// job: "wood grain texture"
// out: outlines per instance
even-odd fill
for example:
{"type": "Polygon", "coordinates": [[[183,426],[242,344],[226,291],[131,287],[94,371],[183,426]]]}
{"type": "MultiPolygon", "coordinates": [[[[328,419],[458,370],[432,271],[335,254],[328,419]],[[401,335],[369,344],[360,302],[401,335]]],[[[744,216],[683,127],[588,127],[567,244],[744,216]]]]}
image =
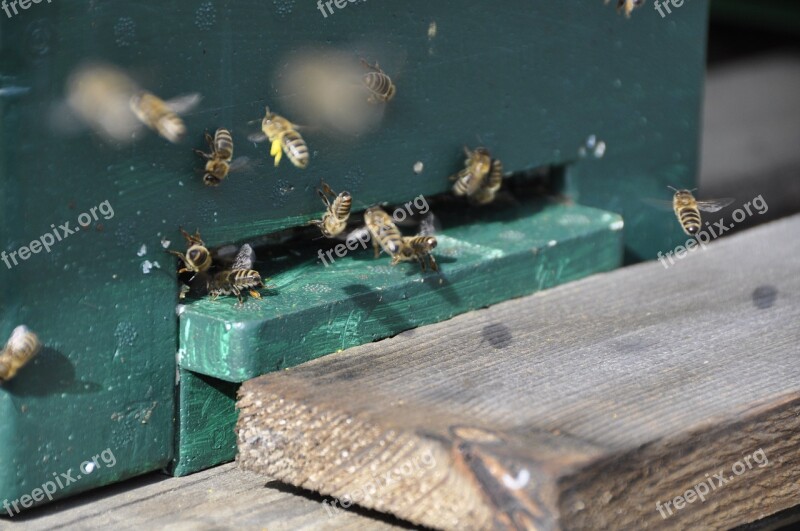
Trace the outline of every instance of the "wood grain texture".
{"type": "Polygon", "coordinates": [[[712,244],[666,269],[658,262],[629,267],[459,317],[245,383],[240,390],[238,433],[240,465],[299,486],[340,497],[357,493],[361,505],[389,512],[413,522],[440,528],[555,528],[613,527],[723,529],[758,519],[796,504],[800,491],[800,316],[799,217],[793,217],[712,244]],[[706,496],[662,518],[655,504],[669,502],[718,472],[732,479],[706,496]],[[435,463],[430,467],[419,466],[403,473],[406,463],[435,463]],[[747,457],[752,465],[738,475],[738,463],[747,457]],[[762,451],[768,464],[755,464],[753,454],[762,451]]]}
{"type": "Polygon", "coordinates": [[[405,529],[409,526],[384,515],[362,511],[327,511],[319,497],[266,479],[259,475],[240,470],[230,464],[184,478],[169,478],[155,473],[131,480],[25,513],[12,519],[0,517],[0,529],[11,531],[95,530],[133,530],[148,529],[169,531],[271,531],[368,529],[378,531],[405,529]]]}

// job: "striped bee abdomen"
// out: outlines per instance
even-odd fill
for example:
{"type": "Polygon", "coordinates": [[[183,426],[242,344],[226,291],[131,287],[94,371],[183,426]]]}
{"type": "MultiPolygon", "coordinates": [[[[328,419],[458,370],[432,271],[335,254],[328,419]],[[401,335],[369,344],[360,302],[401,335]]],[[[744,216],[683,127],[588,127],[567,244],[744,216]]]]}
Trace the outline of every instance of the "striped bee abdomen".
{"type": "Polygon", "coordinates": [[[305,168],[309,162],[309,154],[307,144],[300,134],[295,131],[291,130],[283,134],[282,143],[284,151],[289,159],[296,167],[305,168]]]}
{"type": "Polygon", "coordinates": [[[680,207],[676,213],[682,227],[687,235],[694,235],[698,233],[701,227],[701,216],[699,210],[695,207],[690,206],[686,207],[680,207]]]}

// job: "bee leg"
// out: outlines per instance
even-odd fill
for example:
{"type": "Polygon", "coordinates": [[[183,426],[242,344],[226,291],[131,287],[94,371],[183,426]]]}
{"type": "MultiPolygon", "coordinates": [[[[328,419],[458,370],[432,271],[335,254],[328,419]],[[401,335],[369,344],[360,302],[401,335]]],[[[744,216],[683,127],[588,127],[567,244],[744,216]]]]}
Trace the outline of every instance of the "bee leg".
{"type": "Polygon", "coordinates": [[[438,264],[433,256],[434,255],[429,255],[430,264],[432,272],[433,271],[438,272],[439,270],[438,264]]]}
{"type": "Polygon", "coordinates": [[[211,158],[211,154],[204,152],[201,150],[197,149],[193,149],[194,152],[198,155],[202,157],[207,160],[211,158]]]}
{"type": "Polygon", "coordinates": [[[277,167],[281,161],[283,153],[281,144],[283,136],[279,135],[272,143],[270,153],[270,155],[274,157],[274,166],[277,167]]]}
{"type": "Polygon", "coordinates": [[[380,248],[378,244],[375,240],[375,238],[373,238],[373,242],[374,254],[374,258],[376,258],[377,259],[380,255],[380,248]]]}
{"type": "Polygon", "coordinates": [[[214,151],[214,137],[207,131],[206,130],[204,137],[208,145],[212,152],[214,151]]]}

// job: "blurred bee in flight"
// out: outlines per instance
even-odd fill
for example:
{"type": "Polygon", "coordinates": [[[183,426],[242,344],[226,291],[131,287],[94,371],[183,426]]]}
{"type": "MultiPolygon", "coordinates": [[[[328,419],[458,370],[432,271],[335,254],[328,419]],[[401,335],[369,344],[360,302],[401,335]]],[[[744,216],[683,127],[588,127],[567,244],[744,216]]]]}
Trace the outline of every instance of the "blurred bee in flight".
{"type": "Polygon", "coordinates": [[[478,147],[473,152],[464,146],[464,151],[466,155],[465,168],[449,178],[455,182],[452,188],[454,195],[461,197],[467,197],[472,204],[484,205],[492,202],[502,185],[503,175],[503,167],[500,161],[492,158],[490,153],[485,147],[478,147]]]}
{"type": "Polygon", "coordinates": [[[166,102],[149,92],[144,91],[134,94],[130,100],[130,107],[136,117],[144,124],[172,143],[177,143],[183,138],[186,132],[186,128],[183,121],[178,115],[186,113],[200,102],[200,95],[195,93],[182,96],[166,102]]]}
{"type": "Polygon", "coordinates": [[[263,132],[249,136],[250,141],[261,142],[268,139],[271,144],[270,154],[274,159],[274,166],[278,166],[284,153],[295,166],[301,169],[307,168],[309,161],[309,152],[306,142],[297,130],[297,126],[285,118],[273,112],[267,106],[261,127],[263,132]]]}
{"type": "Polygon", "coordinates": [[[36,334],[32,333],[25,325],[20,325],[14,329],[7,343],[2,351],[0,351],[0,382],[11,380],[23,366],[27,364],[41,349],[41,344],[36,334]]]}
{"type": "Polygon", "coordinates": [[[248,163],[247,157],[240,157],[233,161],[233,152],[234,146],[232,136],[229,130],[222,128],[218,128],[213,137],[206,131],[205,138],[211,152],[208,153],[195,149],[195,153],[206,159],[205,172],[203,180],[204,184],[208,186],[217,186],[228,176],[229,172],[234,171],[241,168],[248,163]]]}
{"type": "MultiPolygon", "coordinates": [[[[617,0],[617,11],[624,11],[625,15],[629,18],[632,11],[636,8],[644,4],[644,0],[617,0]]],[[[605,0],[605,4],[608,4],[610,0],[605,0]]]]}
{"type": "Polygon", "coordinates": [[[378,103],[386,103],[392,100],[396,93],[396,88],[391,79],[388,75],[384,73],[376,61],[375,65],[370,65],[363,57],[360,61],[363,66],[370,71],[362,76],[363,82],[369,93],[368,102],[373,104],[378,103]]]}
{"type": "Polygon", "coordinates": [[[644,199],[647,203],[664,210],[672,209],[681,227],[687,235],[692,236],[696,235],[700,230],[702,221],[700,211],[714,213],[731,204],[735,200],[732,198],[726,198],[698,201],[694,196],[690,190],[683,189],[679,190],[670,186],[669,188],[675,192],[672,201],[668,201],[653,199],[644,199]]]}
{"type": "Polygon", "coordinates": [[[346,229],[352,206],[352,198],[349,192],[343,191],[337,195],[331,189],[327,183],[321,182],[321,189],[316,189],[326,207],[326,211],[321,220],[312,220],[308,223],[318,227],[326,238],[333,238],[339,235],[346,229]]]}
{"type": "Polygon", "coordinates": [[[254,288],[265,287],[258,272],[251,269],[255,260],[255,253],[249,244],[244,244],[238,252],[230,269],[216,273],[208,283],[208,292],[214,300],[221,295],[234,295],[238,298],[239,304],[243,304],[242,292],[247,291],[254,298],[261,299],[261,294],[254,288]]]}

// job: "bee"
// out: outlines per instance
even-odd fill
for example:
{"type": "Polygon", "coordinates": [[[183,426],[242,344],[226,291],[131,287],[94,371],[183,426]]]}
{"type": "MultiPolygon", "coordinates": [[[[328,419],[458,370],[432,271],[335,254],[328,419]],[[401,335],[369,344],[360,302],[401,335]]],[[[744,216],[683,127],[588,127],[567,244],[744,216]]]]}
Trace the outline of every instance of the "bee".
{"type": "Polygon", "coordinates": [[[503,167],[500,161],[492,158],[490,153],[485,147],[479,147],[472,151],[464,147],[466,157],[464,169],[449,178],[455,182],[452,188],[454,195],[468,197],[471,202],[481,205],[487,204],[493,201],[502,184],[503,167]]]}
{"type": "Polygon", "coordinates": [[[244,244],[238,252],[231,268],[218,273],[208,281],[208,291],[214,300],[221,295],[236,295],[240,304],[243,304],[242,292],[248,290],[250,295],[260,300],[261,294],[253,288],[260,287],[265,287],[259,273],[252,269],[255,258],[255,254],[249,244],[244,244]]]}
{"type": "Polygon", "coordinates": [[[222,128],[218,128],[213,137],[206,131],[205,138],[211,153],[206,153],[200,150],[195,149],[194,152],[206,159],[205,174],[202,182],[208,186],[217,186],[228,176],[229,172],[234,171],[247,163],[248,159],[246,157],[242,157],[232,160],[234,146],[232,136],[229,130],[222,128]]]}
{"type": "Polygon", "coordinates": [[[41,344],[36,334],[32,333],[25,325],[20,325],[14,329],[7,343],[4,348],[0,353],[0,381],[8,381],[12,379],[22,367],[28,363],[41,349],[41,344]]]}
{"type": "Polygon", "coordinates": [[[362,65],[371,71],[363,75],[363,82],[370,94],[368,98],[368,103],[386,103],[392,100],[396,93],[396,88],[391,79],[379,66],[377,62],[371,66],[363,57],[360,61],[362,65]]]}
{"type": "Polygon", "coordinates": [[[687,190],[678,190],[671,188],[675,193],[673,197],[672,206],[675,214],[681,226],[686,234],[692,236],[698,233],[701,228],[701,218],[700,211],[710,212],[711,213],[716,212],[729,205],[735,200],[732,198],[725,198],[721,199],[700,201],[696,200],[691,191],[687,190]]]}
{"type": "Polygon", "coordinates": [[[403,247],[403,237],[393,220],[385,211],[378,207],[372,207],[367,210],[364,215],[364,219],[366,226],[370,232],[376,259],[379,255],[381,247],[388,255],[394,257],[403,247]]]}
{"type": "Polygon", "coordinates": [[[274,157],[274,166],[278,166],[284,153],[295,166],[302,169],[307,168],[309,161],[308,145],[297,130],[297,126],[285,118],[270,111],[269,107],[266,107],[266,112],[261,125],[263,134],[256,134],[249,137],[252,141],[260,142],[266,139],[271,142],[270,155],[274,157]]]}
{"type": "Polygon", "coordinates": [[[130,100],[130,108],[138,119],[148,127],[156,131],[170,142],[177,143],[182,139],[186,132],[186,128],[183,121],[178,115],[186,112],[195,106],[200,100],[199,94],[193,93],[165,102],[153,94],[145,91],[134,94],[130,100]]]}
{"type": "MultiPolygon", "coordinates": [[[[644,4],[644,0],[617,0],[617,10],[620,11],[624,9],[625,15],[629,18],[632,10],[644,4]]],[[[605,0],[605,4],[608,4],[610,0],[605,0]]]]}
{"type": "Polygon", "coordinates": [[[346,228],[352,205],[352,198],[349,192],[344,191],[336,195],[326,183],[321,183],[322,189],[316,189],[327,209],[321,220],[312,220],[308,223],[317,226],[325,237],[332,238],[343,232],[346,228]],[[328,196],[332,196],[333,200],[332,202],[328,196]]]}
{"type": "Polygon", "coordinates": [[[402,261],[408,261],[417,260],[421,267],[423,272],[427,270],[427,264],[429,261],[431,271],[438,271],[439,267],[431,252],[438,244],[437,239],[431,235],[419,235],[410,237],[403,237],[400,249],[392,258],[392,266],[402,261]]]}
{"type": "Polygon", "coordinates": [[[212,259],[211,254],[200,237],[198,229],[192,236],[182,228],[179,229],[186,240],[189,247],[185,254],[175,251],[167,251],[180,258],[184,265],[178,272],[179,274],[188,272],[199,273],[207,271],[212,266],[212,259]]]}

